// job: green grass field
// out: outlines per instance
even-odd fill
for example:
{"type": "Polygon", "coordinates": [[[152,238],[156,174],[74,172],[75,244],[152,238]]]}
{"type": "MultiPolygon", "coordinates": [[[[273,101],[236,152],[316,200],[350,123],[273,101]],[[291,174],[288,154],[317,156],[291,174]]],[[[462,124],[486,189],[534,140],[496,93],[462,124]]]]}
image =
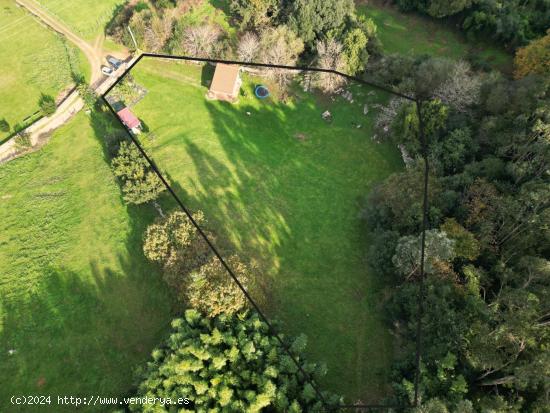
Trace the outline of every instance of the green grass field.
{"type": "Polygon", "coordinates": [[[465,59],[469,52],[473,52],[484,59],[493,67],[507,71],[512,63],[512,57],[500,48],[478,41],[474,45],[466,40],[464,36],[455,28],[445,26],[445,22],[432,19],[412,13],[405,14],[400,12],[393,6],[382,6],[376,2],[366,5],[359,1],[357,7],[358,13],[371,18],[376,22],[378,37],[382,43],[384,52],[415,55],[425,54],[456,59],[465,59]]]}
{"type": "MultiPolygon", "coordinates": [[[[57,131],[50,142],[39,151],[0,166],[0,383],[0,412],[75,411],[75,407],[62,408],[53,404],[50,409],[21,406],[19,410],[9,402],[11,395],[105,395],[122,396],[128,392],[132,384],[132,372],[149,358],[150,352],[162,339],[171,318],[171,297],[158,273],[143,257],[141,237],[145,226],[154,218],[155,212],[152,207],[129,208],[123,204],[118,186],[104,158],[104,152],[93,128],[88,115],[81,113],[67,125],[57,131]]],[[[106,411],[103,406],[85,411],[106,411]]]]}
{"type": "Polygon", "coordinates": [[[347,396],[348,400],[377,401],[387,393],[387,375],[392,357],[392,340],[381,318],[381,285],[367,269],[364,259],[369,238],[360,225],[360,200],[376,182],[401,168],[401,160],[396,150],[389,145],[375,143],[371,139],[373,114],[363,115],[363,104],[379,102],[386,98],[358,85],[351,86],[356,96],[353,105],[338,98],[336,102],[299,91],[293,102],[287,104],[273,100],[260,101],[253,96],[252,81],[245,82],[243,89],[248,93],[235,105],[205,99],[206,85],[213,69],[144,59],[131,71],[137,82],[148,90],[148,94],[133,108],[154,138],[141,136],[150,154],[164,172],[183,201],[194,210],[202,208],[217,239],[218,247],[235,249],[245,259],[255,262],[260,283],[266,285],[271,293],[265,308],[271,317],[280,320],[282,331],[293,335],[304,333],[309,337],[308,355],[312,360],[328,362],[329,372],[323,386],[347,396]],[[327,108],[333,113],[334,121],[330,125],[320,117],[327,108]]]}
{"type": "MultiPolygon", "coordinates": [[[[55,97],[66,87],[71,83],[71,65],[77,70],[82,67],[80,61],[78,52],[69,44],[63,41],[61,37],[43,26],[27,13],[21,9],[11,0],[0,0],[0,57],[1,66],[0,71],[0,119],[5,118],[12,128],[18,123],[24,124],[26,118],[38,110],[38,102],[41,93],[48,94],[55,97]]],[[[10,133],[0,132],[0,141],[10,133]]]]}
{"type": "Polygon", "coordinates": [[[86,40],[92,42],[99,35],[103,34],[106,25],[111,19],[116,6],[123,4],[125,0],[76,0],[71,1],[55,0],[38,0],[43,7],[62,21],[77,34],[86,40]]]}

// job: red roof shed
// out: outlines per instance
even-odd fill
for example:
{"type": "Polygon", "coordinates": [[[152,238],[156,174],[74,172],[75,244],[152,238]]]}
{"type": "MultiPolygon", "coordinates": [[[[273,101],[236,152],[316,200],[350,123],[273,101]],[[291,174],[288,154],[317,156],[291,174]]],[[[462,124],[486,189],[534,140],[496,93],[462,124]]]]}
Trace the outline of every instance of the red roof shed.
{"type": "Polygon", "coordinates": [[[140,122],[138,118],[129,110],[130,109],[126,107],[117,112],[117,114],[121,120],[129,129],[133,129],[140,126],[140,122]]]}

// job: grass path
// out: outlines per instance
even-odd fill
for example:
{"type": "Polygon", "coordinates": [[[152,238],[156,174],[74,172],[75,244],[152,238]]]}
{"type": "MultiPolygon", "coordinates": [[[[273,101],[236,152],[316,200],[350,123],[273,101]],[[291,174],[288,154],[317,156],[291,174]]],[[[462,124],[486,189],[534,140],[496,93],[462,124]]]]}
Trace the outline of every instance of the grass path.
{"type": "MultiPolygon", "coordinates": [[[[0,383],[0,411],[18,411],[9,404],[9,395],[19,394],[84,395],[97,394],[122,396],[130,389],[134,367],[144,363],[153,347],[158,344],[170,320],[170,296],[157,271],[146,262],[141,251],[141,236],[145,225],[153,219],[154,210],[128,208],[122,203],[118,187],[104,158],[102,147],[95,135],[102,132],[90,127],[90,117],[81,112],[67,125],[57,131],[48,145],[37,152],[0,166],[0,383]],[[15,354],[8,356],[8,350],[15,350],[15,354]]],[[[33,411],[28,405],[19,411],[33,411]]]]}
{"type": "Polygon", "coordinates": [[[146,144],[154,160],[166,174],[176,191],[191,208],[203,210],[217,236],[217,246],[235,249],[245,258],[257,264],[257,272],[272,293],[267,308],[269,315],[281,321],[282,331],[293,335],[304,333],[309,337],[309,355],[312,360],[328,362],[329,374],[323,385],[348,397],[348,401],[362,400],[374,402],[387,394],[387,373],[392,355],[392,341],[381,319],[380,283],[368,272],[364,258],[369,239],[359,226],[359,200],[377,182],[400,168],[401,162],[396,150],[388,146],[374,143],[371,139],[372,114],[363,115],[363,103],[379,102],[385,97],[374,94],[368,95],[369,89],[351,86],[356,95],[354,104],[340,101],[318,101],[310,95],[300,94],[295,103],[285,104],[271,100],[261,102],[253,96],[253,81],[245,82],[246,95],[235,105],[205,99],[207,81],[212,70],[201,71],[200,67],[143,59],[131,73],[149,92],[133,109],[150,129],[155,139],[146,144]],[[329,125],[320,117],[325,108],[332,111],[335,121],[329,125]],[[362,123],[361,130],[353,126],[353,122],[362,123]]]}

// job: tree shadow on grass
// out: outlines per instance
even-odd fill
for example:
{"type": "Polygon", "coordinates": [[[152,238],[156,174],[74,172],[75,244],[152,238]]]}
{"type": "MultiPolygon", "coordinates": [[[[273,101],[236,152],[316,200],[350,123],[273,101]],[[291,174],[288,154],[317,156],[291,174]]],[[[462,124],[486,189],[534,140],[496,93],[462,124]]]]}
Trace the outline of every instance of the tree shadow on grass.
{"type": "MultiPolygon", "coordinates": [[[[0,323],[0,368],[3,377],[11,377],[0,389],[0,411],[34,411],[32,406],[16,406],[9,404],[11,395],[42,394],[76,396],[105,395],[120,396],[127,393],[133,384],[132,372],[149,358],[150,351],[159,344],[169,328],[169,322],[177,312],[173,295],[162,280],[160,270],[146,261],[142,251],[142,239],[145,229],[158,215],[153,206],[127,206],[123,219],[128,221],[128,232],[121,236],[114,234],[115,239],[120,238],[123,244],[113,243],[114,252],[106,257],[101,253],[88,257],[81,267],[71,268],[53,263],[41,269],[40,282],[34,291],[26,297],[0,299],[2,319],[0,323]]],[[[91,111],[90,121],[96,137],[103,150],[105,163],[110,161],[111,152],[104,138],[107,133],[119,138],[125,133],[108,112],[91,111]]],[[[175,207],[168,196],[163,196],[165,208],[175,207]]],[[[83,190],[94,191],[83,182],[83,190]]],[[[65,411],[75,411],[75,406],[68,406],[65,411]]],[[[44,411],[43,406],[36,406],[36,411],[44,411]]],[[[93,214],[95,205],[87,205],[93,214]]],[[[61,411],[63,407],[55,407],[54,411],[61,411]]],[[[49,219],[62,219],[52,215],[49,219]]],[[[58,403],[56,395],[52,404],[58,403]]]]}
{"type": "MultiPolygon", "coordinates": [[[[306,100],[298,108],[273,101],[260,106],[243,102],[238,105],[205,101],[205,105],[212,131],[185,132],[185,126],[193,120],[183,118],[182,130],[167,143],[158,141],[147,152],[168,175],[172,187],[186,206],[193,210],[204,210],[211,229],[217,234],[216,245],[237,251],[241,257],[258,265],[257,276],[271,291],[268,304],[262,307],[270,317],[282,320],[282,331],[294,335],[305,333],[310,337],[309,353],[312,361],[328,361],[329,375],[325,385],[334,390],[348,393],[352,401],[360,398],[365,402],[377,402],[386,394],[385,371],[389,365],[391,343],[378,311],[372,276],[367,274],[364,253],[368,246],[359,224],[359,199],[376,183],[392,171],[383,158],[385,151],[371,142],[368,128],[358,131],[353,129],[354,120],[361,109],[350,110],[334,107],[335,121],[329,127],[321,120],[319,107],[306,100]]],[[[163,108],[151,115],[151,128],[154,133],[153,119],[161,117],[163,108]]],[[[189,114],[193,112],[181,104],[182,113],[189,114]]],[[[190,97],[184,101],[194,105],[190,97]]]]}
{"type": "MultiPolygon", "coordinates": [[[[127,393],[132,383],[132,375],[135,368],[145,363],[152,349],[162,340],[169,328],[170,311],[165,288],[157,272],[148,265],[139,266],[128,256],[118,256],[116,270],[92,260],[86,269],[77,272],[64,268],[49,267],[44,269],[41,285],[25,302],[19,301],[3,304],[2,332],[0,336],[0,347],[3,353],[0,363],[2,372],[10,374],[10,381],[3,384],[1,405],[5,411],[42,411],[40,406],[33,410],[32,406],[14,406],[9,404],[9,395],[51,394],[55,406],[57,402],[57,396],[77,396],[81,397],[93,395],[120,396],[127,393]],[[13,354],[5,356],[10,349],[13,354]]],[[[75,406],[57,406],[54,411],[75,411],[75,406]]],[[[89,411],[101,411],[100,407],[89,411]]]]}

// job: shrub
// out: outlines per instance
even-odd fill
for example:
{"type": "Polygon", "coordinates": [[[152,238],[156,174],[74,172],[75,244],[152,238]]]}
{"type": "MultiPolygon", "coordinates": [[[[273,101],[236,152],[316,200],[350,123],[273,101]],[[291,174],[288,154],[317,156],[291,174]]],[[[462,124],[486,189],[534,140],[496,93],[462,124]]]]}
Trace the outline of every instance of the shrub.
{"type": "Polygon", "coordinates": [[[97,97],[95,92],[90,86],[85,83],[80,83],[77,87],[80,96],[83,100],[85,104],[89,109],[93,109],[97,101],[97,97]]]}
{"type": "MultiPolygon", "coordinates": [[[[152,0],[152,2],[156,8],[160,9],[171,8],[175,7],[177,0],[152,0]]],[[[138,11],[145,9],[145,7],[141,6],[138,11]]],[[[139,7],[140,3],[138,3],[139,7]]],[[[136,5],[136,9],[138,9],[137,7],[136,5]]]]}
{"type": "Polygon", "coordinates": [[[10,128],[10,126],[8,122],[4,119],[0,119],[0,131],[5,132],[9,132],[10,128]]]}
{"type": "Polygon", "coordinates": [[[147,161],[140,152],[136,146],[127,141],[123,141],[120,145],[117,155],[112,161],[111,165],[114,173],[122,182],[123,199],[127,202],[133,204],[141,204],[155,200],[161,192],[165,190],[165,186],[149,165],[147,161]]]}
{"type": "Polygon", "coordinates": [[[31,143],[29,134],[25,132],[19,132],[15,137],[15,145],[18,150],[24,150],[29,149],[32,145],[31,143]]]}
{"type": "Polygon", "coordinates": [[[149,9],[149,7],[147,3],[143,1],[140,1],[135,5],[134,10],[136,12],[140,12],[140,11],[149,9]]]}
{"type": "Polygon", "coordinates": [[[56,109],[56,105],[55,100],[52,96],[43,94],[41,94],[41,96],[39,100],[39,105],[40,109],[43,114],[43,115],[48,116],[54,113],[56,109]]]}

